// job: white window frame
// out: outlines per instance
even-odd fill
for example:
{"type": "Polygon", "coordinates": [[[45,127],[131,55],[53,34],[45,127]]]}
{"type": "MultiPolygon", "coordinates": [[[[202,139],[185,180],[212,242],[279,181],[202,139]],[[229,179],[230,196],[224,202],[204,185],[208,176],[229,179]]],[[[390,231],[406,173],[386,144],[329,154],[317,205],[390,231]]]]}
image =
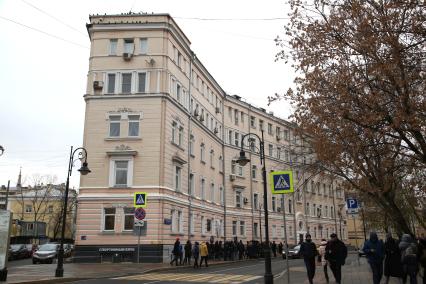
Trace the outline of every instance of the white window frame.
{"type": "Polygon", "coordinates": [[[220,201],[220,205],[222,205],[223,207],[224,203],[224,187],[222,185],[219,187],[220,201]]]}
{"type": "Polygon", "coordinates": [[[117,55],[118,39],[110,39],[109,42],[109,49],[108,54],[111,56],[117,55]],[[116,44],[113,44],[114,43],[116,44]]]}
{"type": "Polygon", "coordinates": [[[148,39],[146,38],[140,38],[139,41],[139,54],[147,54],[148,52],[148,39]]]}
{"type": "Polygon", "coordinates": [[[109,181],[109,186],[111,187],[124,188],[128,188],[132,187],[133,181],[133,163],[134,161],[133,156],[115,156],[110,158],[110,162],[109,181]],[[115,162],[117,161],[128,161],[127,180],[127,185],[125,186],[116,186],[115,183],[115,162]]]}
{"type": "Polygon", "coordinates": [[[102,226],[101,230],[105,232],[114,232],[115,230],[116,222],[117,208],[113,207],[106,207],[102,208],[102,226]],[[114,216],[114,224],[113,229],[105,229],[106,222],[105,221],[105,220],[107,216],[114,216]],[[105,213],[105,209],[113,209],[115,210],[114,214],[109,213],[107,214],[105,213]]]}
{"type": "Polygon", "coordinates": [[[237,236],[238,230],[238,221],[234,220],[232,222],[232,236],[237,236]]]}
{"type": "Polygon", "coordinates": [[[246,234],[246,230],[245,221],[240,221],[239,224],[239,230],[240,236],[245,236],[246,234]]]}
{"type": "Polygon", "coordinates": [[[106,76],[106,89],[105,94],[115,94],[117,93],[117,89],[118,79],[117,73],[107,73],[106,76]],[[112,92],[109,91],[110,79],[110,74],[112,77],[112,75],[114,76],[113,85],[114,83],[112,92]]]}
{"type": "Polygon", "coordinates": [[[137,78],[136,76],[137,83],[136,88],[137,86],[137,92],[140,93],[147,93],[148,79],[148,72],[144,71],[145,72],[139,72],[141,71],[137,72],[137,78]],[[140,74],[145,74],[144,90],[140,90],[139,85],[140,87],[140,74]]]}
{"type": "Polygon", "coordinates": [[[133,77],[133,72],[123,72],[125,73],[120,73],[120,93],[125,94],[130,94],[132,93],[133,77]],[[124,92],[123,89],[124,75],[130,75],[130,88],[128,92],[124,92]]]}
{"type": "Polygon", "coordinates": [[[128,137],[140,137],[140,127],[141,115],[137,114],[129,114],[127,115],[128,121],[128,137]],[[130,135],[130,124],[132,123],[137,123],[138,127],[137,135],[130,135]],[[135,116],[139,117],[137,119],[133,118],[129,118],[132,117],[137,117],[135,116]]]}
{"type": "MultiPolygon", "coordinates": [[[[134,226],[132,226],[132,229],[125,229],[125,220],[126,216],[132,216],[130,217],[134,218],[134,213],[126,213],[126,207],[125,207],[123,207],[122,210],[123,210],[122,219],[122,231],[133,231],[134,226]]],[[[127,208],[133,209],[132,208],[134,207],[127,207],[127,208]]]]}
{"type": "Polygon", "coordinates": [[[190,173],[189,178],[189,185],[188,190],[189,188],[189,193],[187,193],[191,196],[194,196],[195,194],[195,175],[194,173],[190,173]]]}
{"type": "Polygon", "coordinates": [[[213,181],[212,180],[210,187],[210,199],[213,204],[215,201],[215,185],[213,181]]]}
{"type": "Polygon", "coordinates": [[[177,164],[174,164],[174,187],[175,191],[180,192],[181,192],[182,188],[182,166],[177,164]]]}
{"type": "Polygon", "coordinates": [[[235,190],[235,207],[238,208],[243,208],[243,198],[242,191],[240,190],[235,190]]]}
{"type": "Polygon", "coordinates": [[[206,199],[205,192],[205,178],[203,177],[201,177],[201,181],[199,182],[201,182],[200,191],[200,197],[203,201],[204,200],[206,199]]]}
{"type": "Polygon", "coordinates": [[[256,165],[252,165],[251,173],[252,175],[252,179],[256,180],[255,179],[257,178],[257,167],[256,165]]]}
{"type": "Polygon", "coordinates": [[[201,162],[205,163],[205,145],[203,142],[200,146],[200,158],[201,162]]]}

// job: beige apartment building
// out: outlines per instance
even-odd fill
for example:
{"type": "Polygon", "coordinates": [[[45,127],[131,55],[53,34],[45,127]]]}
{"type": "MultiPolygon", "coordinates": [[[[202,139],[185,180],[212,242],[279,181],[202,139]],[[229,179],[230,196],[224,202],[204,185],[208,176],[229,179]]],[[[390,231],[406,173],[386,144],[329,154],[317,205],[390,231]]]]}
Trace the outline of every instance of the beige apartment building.
{"type": "Polygon", "coordinates": [[[240,96],[228,96],[191,49],[189,40],[169,14],[130,14],[119,15],[92,15],[87,27],[91,42],[89,69],[87,80],[84,146],[87,150],[91,174],[82,176],[78,204],[75,260],[82,262],[123,261],[136,261],[137,234],[133,224],[133,193],[141,191],[148,194],[146,221],[142,231],[140,261],[155,262],[170,261],[171,246],[178,237],[182,242],[208,240],[264,240],[263,189],[261,167],[258,151],[259,141],[243,141],[251,162],[243,167],[236,164],[243,135],[253,133],[264,136],[267,171],[293,169],[297,193],[285,196],[268,194],[270,242],[284,242],[283,212],[286,214],[288,238],[290,244],[299,242],[308,230],[316,242],[334,232],[341,232],[342,238],[346,240],[346,216],[343,209],[344,194],[337,181],[309,171],[309,165],[315,162],[315,154],[305,154],[306,143],[294,134],[294,125],[244,101],[240,96]]]}

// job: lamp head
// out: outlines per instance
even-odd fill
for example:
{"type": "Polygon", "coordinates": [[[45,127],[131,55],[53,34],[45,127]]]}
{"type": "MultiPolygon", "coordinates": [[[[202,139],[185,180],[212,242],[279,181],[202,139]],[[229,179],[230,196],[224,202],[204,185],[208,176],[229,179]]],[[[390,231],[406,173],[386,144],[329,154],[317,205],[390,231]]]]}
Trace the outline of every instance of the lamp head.
{"type": "Polygon", "coordinates": [[[88,168],[88,164],[87,162],[83,162],[82,167],[77,171],[79,171],[81,175],[86,175],[92,171],[88,168]]]}
{"type": "Polygon", "coordinates": [[[245,155],[245,151],[241,150],[243,151],[240,151],[240,155],[238,159],[235,161],[241,166],[245,166],[249,161],[250,163],[250,159],[248,159],[245,155]]]}

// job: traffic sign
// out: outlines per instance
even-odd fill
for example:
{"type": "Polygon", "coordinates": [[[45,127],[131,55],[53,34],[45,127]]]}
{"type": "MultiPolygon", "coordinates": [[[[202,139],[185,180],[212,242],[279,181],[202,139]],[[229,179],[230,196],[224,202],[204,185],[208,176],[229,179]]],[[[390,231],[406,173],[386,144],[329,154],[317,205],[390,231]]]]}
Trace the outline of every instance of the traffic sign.
{"type": "Polygon", "coordinates": [[[135,192],[134,195],[134,207],[141,207],[145,208],[147,205],[147,193],[145,192],[135,192]]]}
{"type": "Polygon", "coordinates": [[[358,213],[358,200],[354,198],[347,198],[346,201],[347,209],[347,213],[351,214],[355,214],[358,213]]]}
{"type": "Polygon", "coordinates": [[[294,191],[293,180],[293,176],[292,171],[274,171],[269,174],[270,180],[270,184],[271,190],[273,194],[284,194],[293,193],[294,191]]]}
{"type": "Polygon", "coordinates": [[[145,225],[145,221],[144,220],[140,220],[136,219],[134,221],[134,226],[137,227],[143,227],[145,225]]]}
{"type": "Polygon", "coordinates": [[[141,220],[145,219],[146,213],[144,209],[142,208],[136,208],[134,214],[135,219],[140,220],[141,220]]]}

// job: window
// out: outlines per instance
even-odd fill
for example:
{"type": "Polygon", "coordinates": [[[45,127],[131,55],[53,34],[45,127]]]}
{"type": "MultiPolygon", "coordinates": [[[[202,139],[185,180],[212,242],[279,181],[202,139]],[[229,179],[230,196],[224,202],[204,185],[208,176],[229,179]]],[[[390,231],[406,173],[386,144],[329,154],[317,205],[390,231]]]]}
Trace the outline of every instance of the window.
{"type": "Polygon", "coordinates": [[[276,197],[274,196],[272,196],[272,211],[275,212],[276,210],[276,197]]]}
{"type": "Polygon", "coordinates": [[[125,39],[124,42],[124,51],[125,53],[129,53],[133,54],[134,50],[134,40],[132,39],[125,39]]]}
{"type": "Polygon", "coordinates": [[[235,146],[239,146],[239,133],[235,132],[234,139],[234,144],[235,146]]]}
{"type": "Polygon", "coordinates": [[[281,159],[281,148],[279,147],[277,147],[277,159],[281,159]]]}
{"type": "Polygon", "coordinates": [[[122,76],[122,85],[121,92],[124,93],[131,93],[132,74],[133,73],[123,73],[122,76]]]}
{"type": "Polygon", "coordinates": [[[232,108],[230,107],[228,107],[228,115],[230,120],[232,121],[232,108]]]}
{"type": "Polygon", "coordinates": [[[327,205],[325,206],[324,217],[328,218],[328,206],[327,205]]]}
{"type": "Polygon", "coordinates": [[[138,91],[139,93],[143,93],[146,92],[146,79],[147,77],[145,72],[141,73],[138,73],[138,91]]]}
{"type": "Polygon", "coordinates": [[[287,150],[285,150],[285,161],[287,161],[288,163],[289,159],[289,151],[287,150]]]}
{"type": "Polygon", "coordinates": [[[194,175],[195,174],[191,173],[189,175],[189,186],[188,190],[189,190],[188,194],[192,196],[194,196],[194,192],[195,190],[194,185],[195,187],[194,180],[194,175]]]}
{"type": "Polygon", "coordinates": [[[276,230],[276,225],[272,225],[272,238],[276,238],[277,233],[276,230]]]}
{"type": "Polygon", "coordinates": [[[234,112],[234,121],[235,125],[238,125],[239,119],[239,113],[237,109],[235,109],[234,112]]]}
{"type": "MultiPolygon", "coordinates": [[[[332,205],[330,208],[330,212],[331,218],[334,218],[335,215],[334,208],[332,205]]],[[[328,234],[327,235],[328,237],[328,234]]]]}
{"type": "Polygon", "coordinates": [[[244,124],[244,114],[245,113],[241,112],[241,123],[244,124]]]}
{"type": "Polygon", "coordinates": [[[110,160],[110,170],[109,183],[110,187],[129,187],[132,185],[133,167],[133,157],[115,157],[110,160]]]}
{"type": "Polygon", "coordinates": [[[277,126],[276,129],[276,136],[279,138],[281,138],[281,131],[280,127],[277,126]]]}
{"type": "Polygon", "coordinates": [[[256,152],[256,144],[255,139],[249,139],[250,151],[252,152],[256,152]]]}
{"type": "Polygon", "coordinates": [[[207,232],[211,232],[212,230],[212,221],[211,219],[207,219],[206,226],[206,230],[207,232]]]}
{"type": "Polygon", "coordinates": [[[221,155],[219,158],[219,171],[222,172],[223,172],[223,158],[221,155]]]}
{"type": "Polygon", "coordinates": [[[211,202],[215,202],[215,187],[214,183],[211,183],[211,185],[210,198],[211,202]]]}
{"type": "Polygon", "coordinates": [[[214,156],[215,156],[214,154],[214,150],[212,150],[214,149],[210,150],[210,167],[214,169],[214,156]]]}
{"type": "Polygon", "coordinates": [[[114,231],[115,225],[115,218],[116,208],[104,208],[104,223],[103,230],[106,231],[114,231]]]}
{"type": "Polygon", "coordinates": [[[140,54],[147,54],[148,45],[147,38],[140,38],[140,54]]]}
{"type": "Polygon", "coordinates": [[[268,123],[268,133],[269,135],[273,135],[273,131],[272,128],[273,130],[272,124],[268,123]]]}
{"type": "Polygon", "coordinates": [[[223,205],[224,205],[224,190],[222,186],[221,185],[219,189],[220,199],[220,204],[223,205]]]}
{"type": "Polygon", "coordinates": [[[251,173],[252,175],[252,179],[256,179],[257,168],[256,165],[252,165],[252,169],[251,173]]]}
{"type": "Polygon", "coordinates": [[[259,129],[262,130],[263,130],[263,120],[259,120],[259,129]]]}
{"type": "Polygon", "coordinates": [[[205,233],[206,226],[205,217],[203,216],[201,216],[201,234],[204,235],[205,233]]]}
{"type": "Polygon", "coordinates": [[[181,89],[182,89],[180,85],[178,84],[176,84],[176,100],[180,103],[182,103],[181,89]]]}
{"type": "Polygon", "coordinates": [[[289,134],[288,130],[284,130],[284,139],[288,141],[289,139],[289,134]]]}
{"type": "Polygon", "coordinates": [[[200,154],[201,162],[205,162],[205,145],[203,144],[201,144],[200,150],[200,154]]]}
{"type": "Polygon", "coordinates": [[[192,213],[190,213],[190,224],[189,222],[190,232],[192,234],[194,234],[195,230],[195,221],[194,214],[192,213]]]}
{"type": "Polygon", "coordinates": [[[254,232],[254,237],[257,238],[258,238],[258,223],[254,223],[253,226],[254,224],[253,228],[254,232]]]}
{"type": "Polygon", "coordinates": [[[193,135],[191,133],[190,137],[189,146],[189,151],[190,155],[194,156],[194,145],[195,139],[193,135]]]}
{"type": "Polygon", "coordinates": [[[311,191],[314,195],[315,193],[315,185],[314,181],[311,181],[311,191]]]}
{"type": "Polygon", "coordinates": [[[114,184],[116,186],[126,186],[127,184],[128,169],[128,165],[129,161],[115,161],[115,165],[114,170],[115,168],[114,175],[115,175],[114,184]]]}
{"type": "Polygon", "coordinates": [[[117,53],[117,46],[118,40],[116,39],[110,39],[109,50],[109,55],[116,55],[117,53]]]}
{"type": "Polygon", "coordinates": [[[289,236],[292,237],[293,235],[293,233],[292,226],[289,226],[289,236]]]}
{"type": "Polygon", "coordinates": [[[30,213],[34,210],[32,210],[32,206],[30,205],[25,205],[25,211],[26,213],[30,213]]]}
{"type": "Polygon", "coordinates": [[[255,117],[253,116],[250,117],[250,122],[251,128],[256,128],[256,124],[255,117]]]}
{"type": "Polygon", "coordinates": [[[246,233],[245,228],[245,221],[240,221],[240,234],[241,236],[245,236],[246,233]]]}
{"type": "Polygon", "coordinates": [[[229,144],[232,144],[233,133],[232,130],[229,130],[228,133],[228,140],[229,144]]]}
{"type": "Polygon", "coordinates": [[[205,200],[205,180],[203,177],[201,180],[201,199],[205,200]]]}
{"type": "Polygon", "coordinates": [[[256,192],[253,196],[253,201],[254,209],[255,209],[257,210],[259,206],[258,206],[259,204],[258,195],[256,192]]]}
{"type": "Polygon", "coordinates": [[[29,231],[33,231],[34,229],[34,223],[27,223],[26,226],[26,230],[29,231]]]}
{"type": "Polygon", "coordinates": [[[107,92],[108,94],[112,94],[115,93],[115,87],[116,75],[114,74],[108,74],[108,85],[107,92]]]}
{"type": "Polygon", "coordinates": [[[130,137],[135,137],[139,136],[139,122],[140,116],[138,115],[128,115],[129,124],[128,135],[130,137]]]}
{"type": "Polygon", "coordinates": [[[273,155],[273,145],[272,144],[268,144],[269,156],[272,157],[273,155]]]}
{"type": "Polygon", "coordinates": [[[183,131],[184,131],[183,127],[179,124],[177,122],[173,121],[172,124],[172,142],[177,145],[180,146],[182,146],[183,142],[183,131]]]}
{"type": "Polygon", "coordinates": [[[177,191],[181,191],[181,167],[179,166],[175,166],[175,177],[174,182],[175,190],[177,191]]]}
{"type": "Polygon", "coordinates": [[[232,235],[235,236],[237,235],[237,221],[232,221],[232,235]]]}
{"type": "Polygon", "coordinates": [[[317,209],[316,204],[313,204],[311,215],[314,216],[315,216],[316,212],[316,207],[317,209]]]}
{"type": "Polygon", "coordinates": [[[110,122],[109,125],[109,137],[119,137],[120,135],[120,124],[121,116],[119,115],[113,115],[108,117],[110,122]]]}
{"type": "Polygon", "coordinates": [[[319,217],[319,219],[322,215],[322,205],[319,205],[318,209],[317,210],[317,217],[319,217]]]}
{"type": "Polygon", "coordinates": [[[127,208],[123,208],[124,212],[124,230],[127,231],[133,230],[134,224],[134,213],[135,209],[132,207],[125,207],[127,208]]]}
{"type": "Polygon", "coordinates": [[[327,196],[327,193],[326,184],[323,184],[323,192],[324,196],[327,196]]]}
{"type": "Polygon", "coordinates": [[[172,221],[172,233],[182,233],[183,231],[183,214],[181,210],[172,209],[171,211],[172,221]]]}
{"type": "Polygon", "coordinates": [[[242,206],[242,195],[241,191],[236,191],[235,194],[235,205],[237,208],[241,208],[242,206]]]}

